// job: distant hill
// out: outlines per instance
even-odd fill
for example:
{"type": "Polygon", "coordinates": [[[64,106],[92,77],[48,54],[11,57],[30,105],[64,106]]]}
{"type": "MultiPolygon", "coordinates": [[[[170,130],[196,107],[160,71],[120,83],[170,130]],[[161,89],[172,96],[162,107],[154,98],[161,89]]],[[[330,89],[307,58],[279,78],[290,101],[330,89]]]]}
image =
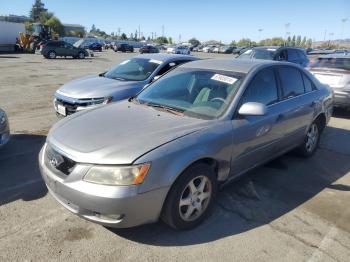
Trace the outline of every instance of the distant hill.
{"type": "MultiPolygon", "coordinates": [[[[339,39],[335,40],[331,40],[331,43],[340,47],[350,48],[350,39],[339,39]]],[[[317,42],[313,42],[313,46],[315,47],[320,46],[325,43],[327,43],[330,41],[315,41],[317,42]]]]}

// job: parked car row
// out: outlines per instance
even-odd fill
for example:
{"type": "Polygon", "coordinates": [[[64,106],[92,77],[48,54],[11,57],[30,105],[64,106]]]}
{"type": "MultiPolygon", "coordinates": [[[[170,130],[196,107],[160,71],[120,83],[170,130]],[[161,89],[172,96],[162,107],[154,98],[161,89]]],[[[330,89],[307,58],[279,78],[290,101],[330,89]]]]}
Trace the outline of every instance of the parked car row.
{"type": "Polygon", "coordinates": [[[51,129],[39,157],[40,170],[50,193],[67,209],[88,220],[110,227],[130,227],[162,220],[175,229],[190,229],[201,223],[211,211],[219,188],[251,169],[293,149],[306,158],[313,155],[318,145],[321,134],[331,117],[333,105],[333,93],[330,87],[317,80],[315,76],[296,62],[290,63],[278,58],[285,50],[275,48],[271,50],[256,49],[238,59],[224,60],[215,59],[201,60],[193,56],[173,54],[151,54],[135,56],[121,63],[110,70],[101,74],[74,80],[62,86],[55,94],[54,106],[58,115],[63,116],[74,114],[61,120],[51,129]]]}

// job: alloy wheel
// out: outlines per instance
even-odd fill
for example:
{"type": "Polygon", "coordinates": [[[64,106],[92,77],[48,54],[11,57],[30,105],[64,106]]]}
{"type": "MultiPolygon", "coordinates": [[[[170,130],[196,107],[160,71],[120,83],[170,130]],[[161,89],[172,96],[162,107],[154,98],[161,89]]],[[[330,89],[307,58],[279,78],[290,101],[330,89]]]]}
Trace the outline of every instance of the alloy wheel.
{"type": "Polygon", "coordinates": [[[305,146],[307,151],[310,152],[312,152],[316,147],[318,142],[318,138],[319,134],[317,124],[313,123],[310,127],[307,133],[307,137],[305,146]]]}
{"type": "Polygon", "coordinates": [[[181,195],[179,203],[179,211],[181,218],[185,221],[192,221],[196,219],[202,215],[206,210],[210,201],[212,193],[212,186],[210,180],[205,176],[198,176],[191,180],[186,186],[181,195]]]}

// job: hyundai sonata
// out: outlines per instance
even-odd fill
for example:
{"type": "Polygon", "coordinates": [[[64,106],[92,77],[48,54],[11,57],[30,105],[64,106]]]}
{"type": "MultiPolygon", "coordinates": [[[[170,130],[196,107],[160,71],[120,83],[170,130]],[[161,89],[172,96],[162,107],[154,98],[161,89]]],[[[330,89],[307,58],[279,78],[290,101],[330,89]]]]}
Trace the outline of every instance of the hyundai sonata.
{"type": "Polygon", "coordinates": [[[297,65],[285,62],[240,60],[199,60],[179,66],[148,86],[134,98],[76,114],[57,123],[50,132],[39,157],[41,173],[51,194],[66,208],[85,219],[111,227],[129,227],[154,222],[161,218],[170,226],[179,229],[187,229],[198,225],[209,213],[214,203],[218,188],[251,169],[295,148],[303,156],[311,156],[316,150],[321,134],[332,114],[332,92],[311,74],[297,65]]]}

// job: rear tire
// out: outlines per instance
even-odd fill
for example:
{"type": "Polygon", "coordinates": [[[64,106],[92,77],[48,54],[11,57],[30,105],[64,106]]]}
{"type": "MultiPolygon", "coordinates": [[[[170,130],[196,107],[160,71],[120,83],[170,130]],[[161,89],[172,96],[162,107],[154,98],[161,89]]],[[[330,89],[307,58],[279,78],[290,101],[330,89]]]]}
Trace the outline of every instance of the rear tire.
{"type": "Polygon", "coordinates": [[[211,166],[203,163],[199,163],[191,166],[184,171],[172,186],[164,203],[161,218],[168,225],[175,229],[184,230],[193,228],[199,225],[209,214],[214,204],[217,191],[217,181],[215,173],[211,166]]]}
{"type": "Polygon", "coordinates": [[[47,57],[50,59],[55,59],[56,57],[56,53],[53,51],[51,51],[49,52],[47,57]]]}
{"type": "Polygon", "coordinates": [[[305,138],[303,142],[296,150],[296,151],[300,156],[305,157],[311,157],[316,151],[318,147],[322,130],[321,123],[320,125],[319,121],[315,120],[310,126],[305,136],[305,138]]]}

